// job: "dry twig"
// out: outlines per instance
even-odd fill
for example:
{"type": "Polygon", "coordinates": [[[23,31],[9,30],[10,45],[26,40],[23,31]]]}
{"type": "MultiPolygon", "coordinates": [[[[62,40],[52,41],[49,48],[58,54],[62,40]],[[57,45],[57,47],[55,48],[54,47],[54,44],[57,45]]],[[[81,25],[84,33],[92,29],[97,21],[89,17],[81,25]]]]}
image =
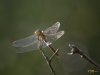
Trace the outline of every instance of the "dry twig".
{"type": "Polygon", "coordinates": [[[45,54],[42,49],[42,47],[40,47],[40,50],[42,54],[46,61],[46,62],[50,69],[53,74],[56,75],[56,73],[53,68],[51,64],[51,61],[53,58],[57,53],[59,49],[55,50],[55,51],[49,59],[45,54]]]}
{"type": "Polygon", "coordinates": [[[78,54],[83,58],[93,65],[99,70],[100,70],[100,65],[95,62],[85,54],[79,49],[74,45],[69,44],[69,46],[71,49],[71,53],[68,53],[69,55],[78,54]]]}

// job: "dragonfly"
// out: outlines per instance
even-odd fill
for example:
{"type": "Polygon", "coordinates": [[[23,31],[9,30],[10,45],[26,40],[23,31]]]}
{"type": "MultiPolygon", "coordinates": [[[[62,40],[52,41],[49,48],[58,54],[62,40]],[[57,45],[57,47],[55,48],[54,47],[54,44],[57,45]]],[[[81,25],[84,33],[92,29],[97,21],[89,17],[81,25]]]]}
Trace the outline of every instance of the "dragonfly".
{"type": "Polygon", "coordinates": [[[39,49],[40,45],[42,48],[49,47],[50,47],[53,52],[55,52],[55,51],[51,46],[52,42],[60,38],[64,33],[64,31],[58,31],[60,27],[60,22],[57,22],[50,27],[44,30],[38,30],[40,29],[37,30],[31,35],[22,39],[17,40],[12,42],[12,46],[17,47],[15,48],[19,48],[16,50],[16,53],[22,53],[31,51],[39,49]]]}

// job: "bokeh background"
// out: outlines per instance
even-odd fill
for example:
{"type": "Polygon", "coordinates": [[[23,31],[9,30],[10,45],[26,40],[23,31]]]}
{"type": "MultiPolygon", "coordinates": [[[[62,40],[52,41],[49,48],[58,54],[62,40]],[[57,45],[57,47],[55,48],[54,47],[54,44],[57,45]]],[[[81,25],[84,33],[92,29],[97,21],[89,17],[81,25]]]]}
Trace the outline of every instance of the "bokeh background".
{"type": "MultiPolygon", "coordinates": [[[[74,55],[70,56],[66,53],[70,52],[70,48],[68,46],[69,43],[73,43],[94,60],[98,63],[100,64],[100,1],[98,0],[50,0],[0,0],[0,75],[53,75],[50,71],[50,70],[43,57],[41,53],[38,49],[31,52],[29,52],[21,54],[17,54],[16,52],[16,48],[12,47],[12,41],[34,34],[32,33],[37,29],[43,29],[47,28],[56,22],[59,21],[61,24],[60,30],[64,30],[66,34],[52,44],[56,48],[60,48],[59,54],[60,56],[59,58],[55,57],[52,62],[53,67],[57,75],[89,75],[91,74],[87,71],[92,69],[95,70],[94,66],[93,66],[79,56],[78,55],[74,55]]],[[[45,48],[45,53],[49,56],[53,53],[48,49],[50,48],[45,48]]],[[[100,75],[100,72],[96,72],[98,73],[94,73],[94,75],[100,75]]]]}

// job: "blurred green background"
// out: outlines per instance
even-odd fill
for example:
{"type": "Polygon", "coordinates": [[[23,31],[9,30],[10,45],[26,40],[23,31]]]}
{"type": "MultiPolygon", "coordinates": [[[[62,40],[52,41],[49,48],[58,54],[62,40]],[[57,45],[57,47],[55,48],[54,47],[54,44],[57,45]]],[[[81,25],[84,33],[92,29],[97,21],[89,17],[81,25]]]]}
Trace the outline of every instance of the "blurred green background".
{"type": "MultiPolygon", "coordinates": [[[[60,30],[64,30],[65,31],[65,35],[60,38],[60,39],[53,43],[54,48],[60,48],[59,52],[60,56],[59,58],[54,58],[52,62],[52,64],[57,74],[58,75],[89,75],[91,74],[87,71],[91,69],[95,69],[94,67],[83,59],[82,59],[77,55],[70,56],[66,54],[70,51],[70,47],[69,49],[68,44],[73,42],[74,43],[88,55],[98,63],[100,63],[100,1],[98,0],[50,0],[0,0],[0,75],[53,75],[50,71],[50,70],[39,50],[21,54],[17,54],[16,52],[16,48],[12,47],[12,41],[34,34],[32,33],[37,29],[43,29],[47,28],[56,22],[59,21],[61,24],[60,30]]],[[[46,47],[45,53],[50,56],[51,52],[48,47],[47,49],[46,47]]],[[[94,75],[100,75],[100,72],[96,72],[98,73],[94,73],[94,75]]]]}

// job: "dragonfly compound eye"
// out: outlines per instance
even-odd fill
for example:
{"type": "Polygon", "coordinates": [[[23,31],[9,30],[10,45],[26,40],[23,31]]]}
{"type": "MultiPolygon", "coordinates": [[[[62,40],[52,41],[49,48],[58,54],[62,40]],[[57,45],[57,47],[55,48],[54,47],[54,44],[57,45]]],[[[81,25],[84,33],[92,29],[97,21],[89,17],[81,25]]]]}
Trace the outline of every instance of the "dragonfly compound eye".
{"type": "Polygon", "coordinates": [[[41,32],[40,30],[36,30],[35,33],[36,36],[38,36],[42,33],[41,32]]]}

